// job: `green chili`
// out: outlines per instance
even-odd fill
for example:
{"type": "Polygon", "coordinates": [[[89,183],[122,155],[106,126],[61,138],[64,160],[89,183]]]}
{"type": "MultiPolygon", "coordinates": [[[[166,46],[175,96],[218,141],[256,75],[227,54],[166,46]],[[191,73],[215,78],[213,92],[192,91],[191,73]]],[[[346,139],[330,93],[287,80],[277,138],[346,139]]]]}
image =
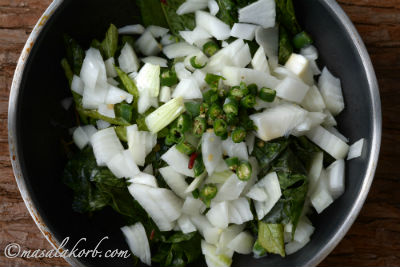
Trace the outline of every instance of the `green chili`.
{"type": "Polygon", "coordinates": [[[307,46],[312,44],[313,42],[313,41],[310,35],[307,33],[303,31],[294,36],[293,40],[293,44],[295,48],[299,50],[307,46]]]}
{"type": "Polygon", "coordinates": [[[245,161],[241,161],[237,169],[237,171],[236,173],[239,179],[243,181],[248,181],[251,177],[252,172],[252,168],[249,162],[245,161]]]}
{"type": "Polygon", "coordinates": [[[169,70],[168,69],[163,71],[162,71],[160,75],[160,80],[161,86],[172,86],[178,83],[178,79],[175,71],[169,70]]]}
{"type": "Polygon", "coordinates": [[[216,90],[211,89],[203,93],[203,98],[204,102],[208,103],[209,104],[215,103],[219,98],[218,91],[216,90]]]}
{"type": "Polygon", "coordinates": [[[246,130],[242,127],[237,127],[232,131],[231,135],[233,142],[238,143],[243,142],[245,140],[246,136],[246,130]]]}
{"type": "Polygon", "coordinates": [[[212,199],[217,195],[218,189],[215,184],[207,184],[200,190],[200,194],[199,195],[201,200],[209,207],[212,199]]]}
{"type": "Polygon", "coordinates": [[[203,45],[203,52],[209,57],[213,56],[219,49],[219,48],[218,44],[213,41],[209,41],[203,45]]]}
{"type": "Polygon", "coordinates": [[[204,63],[204,65],[201,65],[196,62],[196,58],[198,57],[194,56],[190,59],[190,63],[192,67],[196,69],[200,69],[204,68],[207,64],[208,63],[204,63]]]}
{"type": "Polygon", "coordinates": [[[262,88],[261,88],[258,95],[261,100],[268,102],[273,102],[275,99],[276,95],[276,91],[272,89],[264,87],[262,88]]]}
{"type": "Polygon", "coordinates": [[[205,131],[207,126],[206,123],[206,119],[202,117],[199,116],[195,118],[193,124],[193,134],[198,137],[201,137],[202,135],[205,131]]]}
{"type": "Polygon", "coordinates": [[[184,113],[185,114],[180,115],[177,120],[176,122],[176,126],[181,133],[184,133],[190,129],[192,125],[190,116],[189,115],[184,113]]]}
{"type": "Polygon", "coordinates": [[[254,95],[250,95],[250,94],[245,96],[241,99],[240,103],[242,107],[249,108],[253,108],[256,104],[256,99],[254,95]]]}
{"type": "Polygon", "coordinates": [[[197,177],[204,173],[205,169],[204,163],[201,155],[198,155],[195,160],[194,163],[193,169],[195,177],[197,177]]]}
{"type": "Polygon", "coordinates": [[[239,159],[236,157],[233,157],[225,159],[225,161],[230,170],[235,171],[236,171],[239,165],[239,159]]]}
{"type": "Polygon", "coordinates": [[[187,155],[191,155],[192,153],[196,151],[195,147],[188,142],[186,141],[182,141],[176,145],[176,149],[180,152],[187,155]]]}
{"type": "Polygon", "coordinates": [[[250,94],[256,96],[258,92],[258,86],[255,84],[251,84],[247,86],[249,93],[250,94]]]}
{"type": "Polygon", "coordinates": [[[228,126],[225,120],[221,119],[216,119],[213,124],[214,131],[215,135],[216,135],[222,138],[222,139],[226,139],[227,138],[228,130],[228,126]]]}
{"type": "Polygon", "coordinates": [[[238,103],[233,97],[229,97],[225,99],[225,102],[223,106],[223,109],[226,114],[230,114],[237,115],[239,110],[238,103]]]}

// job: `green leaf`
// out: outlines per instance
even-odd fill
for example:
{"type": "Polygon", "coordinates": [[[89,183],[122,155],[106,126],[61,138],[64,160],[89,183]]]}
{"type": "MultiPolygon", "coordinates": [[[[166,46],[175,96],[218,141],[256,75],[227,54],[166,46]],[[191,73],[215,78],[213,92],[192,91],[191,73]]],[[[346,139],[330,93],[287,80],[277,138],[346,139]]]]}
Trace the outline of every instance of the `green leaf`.
{"type": "Polygon", "coordinates": [[[279,31],[279,51],[278,53],[279,63],[283,65],[285,64],[293,52],[293,48],[291,40],[292,40],[291,36],[288,33],[285,27],[281,25],[280,24],[279,31]]]}
{"type": "Polygon", "coordinates": [[[146,26],[155,25],[168,28],[168,24],[165,18],[161,5],[161,1],[159,0],[138,0],[136,1],[139,7],[140,8],[142,21],[145,27],[146,26]]]}
{"type": "Polygon", "coordinates": [[[303,183],[301,186],[293,188],[285,189],[287,190],[283,191],[283,195],[285,199],[285,212],[288,217],[289,217],[291,222],[293,226],[292,235],[294,236],[297,225],[301,216],[308,190],[308,184],[306,180],[305,179],[303,183]]]}
{"type": "Polygon", "coordinates": [[[284,228],[282,224],[268,224],[263,222],[259,222],[259,228],[258,241],[262,246],[264,248],[270,253],[279,254],[283,257],[285,257],[284,234],[284,228]]]}
{"type": "Polygon", "coordinates": [[[196,235],[196,232],[192,232],[192,233],[185,234],[181,232],[176,232],[165,241],[167,243],[177,243],[190,240],[191,239],[196,235]]]}
{"type": "Polygon", "coordinates": [[[68,35],[64,35],[64,43],[66,51],[67,57],[68,62],[74,74],[80,76],[80,73],[84,58],[85,58],[85,52],[82,48],[77,42],[77,41],[72,38],[68,35]]]}
{"type": "Polygon", "coordinates": [[[227,24],[231,26],[232,27],[234,23],[238,21],[238,12],[235,1],[231,0],[217,0],[218,5],[219,7],[219,11],[217,15],[217,17],[227,24]]]}
{"type": "Polygon", "coordinates": [[[165,2],[161,1],[161,7],[163,11],[166,20],[170,30],[175,36],[179,36],[179,31],[182,31],[187,29],[192,30],[195,28],[195,17],[194,13],[193,13],[182,15],[177,16],[176,12],[180,5],[184,3],[186,1],[184,0],[166,0],[165,2]]]}
{"type": "Polygon", "coordinates": [[[106,60],[114,56],[118,48],[118,30],[115,25],[111,24],[106,34],[105,38],[101,44],[102,50],[106,60]]]}
{"type": "Polygon", "coordinates": [[[115,66],[118,76],[127,92],[128,92],[133,95],[133,105],[136,106],[139,98],[139,94],[138,89],[134,81],[123,71],[119,68],[120,67],[115,66]]]}

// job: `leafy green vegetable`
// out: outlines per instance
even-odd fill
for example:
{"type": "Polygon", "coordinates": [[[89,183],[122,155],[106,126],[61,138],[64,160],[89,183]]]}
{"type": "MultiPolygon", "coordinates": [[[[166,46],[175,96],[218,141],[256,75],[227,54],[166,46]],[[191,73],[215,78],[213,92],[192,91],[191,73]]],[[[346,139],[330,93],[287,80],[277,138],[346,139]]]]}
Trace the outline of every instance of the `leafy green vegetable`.
{"type": "Polygon", "coordinates": [[[219,8],[219,13],[218,11],[217,17],[232,27],[234,23],[238,22],[238,9],[248,5],[258,0],[217,0],[217,1],[219,8]]]}
{"type": "Polygon", "coordinates": [[[284,228],[282,224],[268,224],[263,222],[259,222],[259,226],[258,241],[260,245],[270,253],[279,254],[283,257],[285,256],[284,237],[284,228]]]}
{"type": "Polygon", "coordinates": [[[126,127],[124,126],[118,126],[114,127],[114,129],[119,139],[124,142],[128,142],[126,127]]]}
{"type": "Polygon", "coordinates": [[[133,95],[134,99],[133,100],[134,105],[137,105],[139,94],[137,87],[134,81],[123,71],[119,68],[120,67],[115,66],[118,76],[122,83],[124,87],[129,93],[133,95]]]}
{"type": "Polygon", "coordinates": [[[136,2],[140,8],[142,21],[145,27],[146,26],[155,25],[168,28],[168,24],[162,9],[160,0],[137,0],[136,2]]]}
{"type": "Polygon", "coordinates": [[[295,11],[292,0],[275,0],[276,4],[277,16],[277,21],[285,27],[290,33],[293,36],[301,32],[301,27],[298,22],[296,16],[295,11]]]}
{"type": "Polygon", "coordinates": [[[184,3],[186,1],[184,0],[166,0],[165,2],[161,1],[161,7],[163,11],[170,30],[175,36],[179,36],[179,31],[182,31],[187,29],[192,30],[195,28],[195,18],[194,13],[187,14],[178,16],[176,12],[180,5],[184,3]]]}
{"type": "Polygon", "coordinates": [[[106,34],[105,38],[101,44],[102,51],[105,58],[106,59],[108,59],[114,56],[118,48],[118,30],[115,25],[111,24],[106,34]]]}
{"type": "Polygon", "coordinates": [[[293,48],[291,40],[293,39],[291,37],[284,26],[280,25],[279,30],[279,51],[278,53],[279,63],[283,65],[285,64],[293,52],[293,48]]]}
{"type": "Polygon", "coordinates": [[[85,55],[85,51],[82,48],[77,42],[77,41],[72,38],[68,35],[64,35],[64,44],[66,49],[67,59],[70,66],[72,66],[72,70],[74,74],[79,76],[85,55]]]}
{"type": "Polygon", "coordinates": [[[127,102],[121,102],[123,103],[116,104],[114,107],[115,112],[116,116],[121,118],[130,123],[132,122],[133,118],[134,107],[132,105],[125,103],[127,102]]]}

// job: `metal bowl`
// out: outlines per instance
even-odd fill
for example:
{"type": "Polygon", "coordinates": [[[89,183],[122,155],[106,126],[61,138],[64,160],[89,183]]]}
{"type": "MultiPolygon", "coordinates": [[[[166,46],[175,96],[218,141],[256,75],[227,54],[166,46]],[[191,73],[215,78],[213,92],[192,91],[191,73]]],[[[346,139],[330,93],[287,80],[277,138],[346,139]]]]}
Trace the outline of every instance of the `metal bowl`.
{"type": "MultiPolygon", "coordinates": [[[[89,0],[85,1],[55,0],[44,14],[34,29],[23,51],[17,67],[12,85],[9,104],[9,137],[10,151],[15,177],[26,205],[36,223],[53,247],[59,247],[63,238],[70,237],[63,249],[71,249],[80,238],[87,238],[79,243],[78,248],[93,249],[104,236],[110,237],[101,243],[100,249],[104,251],[111,249],[128,249],[119,230],[124,223],[109,210],[99,212],[90,217],[73,212],[71,208],[72,198],[71,193],[61,181],[61,177],[66,160],[60,142],[60,136],[67,135],[67,129],[60,127],[71,121],[71,115],[62,111],[60,101],[70,95],[67,82],[60,66],[60,61],[64,54],[62,35],[68,33],[87,46],[93,37],[102,38],[109,24],[113,23],[119,26],[138,22],[138,10],[132,0],[89,0]]],[[[313,37],[320,52],[320,66],[327,65],[332,72],[342,80],[346,105],[346,109],[338,118],[340,131],[353,142],[361,138],[366,138],[366,145],[362,157],[348,162],[346,166],[346,192],[321,214],[313,219],[316,230],[310,243],[300,251],[283,259],[277,256],[273,256],[257,260],[249,256],[235,256],[232,266],[314,266],[321,262],[334,248],[344,236],[356,218],[365,200],[372,182],[377,163],[381,139],[381,112],[379,92],[374,70],[365,47],[354,26],[336,2],[332,0],[305,0],[294,1],[300,22],[313,37]]],[[[123,265],[132,266],[132,259],[88,257],[78,258],[68,256],[67,261],[74,265],[123,265]]]]}

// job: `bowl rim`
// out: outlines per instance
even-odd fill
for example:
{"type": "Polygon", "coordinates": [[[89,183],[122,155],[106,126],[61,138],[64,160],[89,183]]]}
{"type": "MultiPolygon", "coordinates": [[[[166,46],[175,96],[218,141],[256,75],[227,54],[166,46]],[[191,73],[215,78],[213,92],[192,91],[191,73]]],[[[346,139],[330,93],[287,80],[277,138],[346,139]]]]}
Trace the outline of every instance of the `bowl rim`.
{"type": "MultiPolygon", "coordinates": [[[[382,124],[381,103],[378,84],[375,72],[369,55],[362,39],[351,21],[344,11],[335,0],[320,0],[321,3],[336,16],[349,35],[356,48],[365,70],[371,96],[373,120],[372,129],[371,154],[368,163],[366,174],[364,177],[361,189],[349,213],[337,231],[333,236],[304,266],[316,266],[326,258],[344,237],[356,219],[365,201],[373,181],[377,165],[381,143],[382,129],[382,124]]],[[[50,231],[43,220],[35,206],[23,176],[18,151],[18,146],[16,142],[17,130],[17,110],[16,105],[18,98],[19,90],[25,69],[26,63],[29,57],[32,48],[48,21],[65,0],[54,0],[49,6],[40,18],[30,35],[23,49],[15,71],[10,92],[8,112],[8,137],[10,157],[14,174],[20,193],[31,216],[42,233],[54,249],[58,250],[61,243],[50,231]]],[[[79,259],[72,257],[65,257],[64,259],[73,266],[84,266],[79,259]]]]}

